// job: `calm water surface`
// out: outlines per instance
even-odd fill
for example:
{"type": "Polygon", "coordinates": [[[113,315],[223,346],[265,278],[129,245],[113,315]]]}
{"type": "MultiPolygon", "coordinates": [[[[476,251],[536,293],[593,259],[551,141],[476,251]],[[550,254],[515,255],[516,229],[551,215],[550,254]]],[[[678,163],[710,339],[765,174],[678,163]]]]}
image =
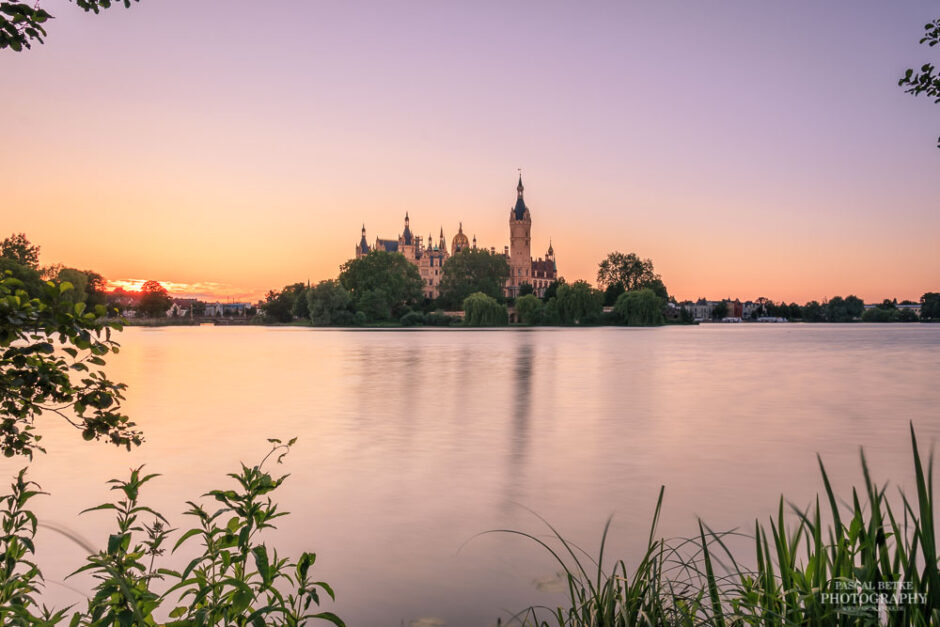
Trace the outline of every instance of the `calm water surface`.
{"type": "MultiPolygon", "coordinates": [[[[506,527],[542,533],[540,523],[526,508],[537,511],[577,542],[594,551],[607,515],[613,514],[612,551],[628,559],[640,555],[660,484],[667,488],[661,535],[691,535],[700,515],[715,529],[745,528],[774,511],[780,493],[803,505],[821,488],[815,455],[821,453],[839,490],[859,479],[858,448],[864,445],[876,476],[904,487],[912,483],[907,423],[912,420],[925,444],[940,436],[940,325],[714,325],[654,329],[345,331],[298,328],[130,328],[122,334],[123,351],[108,362],[112,379],[128,383],[126,410],[146,432],[147,443],[133,454],[90,443],[52,417],[42,420],[48,454],[36,458],[31,475],[52,493],[37,507],[41,519],[67,527],[103,547],[110,522],[106,514],[77,515],[81,509],[111,498],[104,482],[142,464],[163,475],[144,492],[145,500],[181,528],[185,501],[226,483],[224,474],[265,455],[267,437],[300,437],[283,468],[292,475],[278,493],[291,515],[269,539],[285,551],[315,550],[318,576],[333,584],[339,597],[334,609],[351,625],[419,625],[482,626],[531,604],[551,604],[559,595],[550,582],[557,569],[533,543],[508,535],[475,536],[485,530],[506,527]]],[[[81,602],[90,580],[64,577],[83,562],[83,550],[47,528],[39,531],[40,556],[49,584],[49,597],[59,604],[81,602]]],[[[8,477],[19,465],[4,459],[2,468],[8,477]]]]}

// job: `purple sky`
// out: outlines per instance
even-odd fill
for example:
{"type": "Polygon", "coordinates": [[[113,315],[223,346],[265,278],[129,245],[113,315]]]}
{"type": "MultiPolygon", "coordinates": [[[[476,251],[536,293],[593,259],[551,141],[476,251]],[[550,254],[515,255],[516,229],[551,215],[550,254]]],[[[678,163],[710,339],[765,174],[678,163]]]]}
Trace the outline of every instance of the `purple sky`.
{"type": "Polygon", "coordinates": [[[671,292],[680,298],[725,297],[809,300],[854,292],[867,299],[912,298],[940,287],[940,149],[940,106],[907,95],[895,85],[903,70],[938,58],[938,52],[917,44],[925,22],[940,15],[938,2],[463,2],[247,2],[143,0],[137,5],[88,16],[67,2],[42,2],[55,15],[46,44],[24,53],[0,53],[4,138],[0,146],[3,231],[24,231],[43,247],[44,261],[95,268],[112,279],[153,278],[184,284],[210,282],[247,295],[297,280],[330,278],[352,253],[363,221],[371,237],[397,237],[406,209],[417,232],[453,235],[459,221],[487,247],[508,245],[507,215],[514,198],[516,168],[523,168],[533,220],[533,252],[542,255],[551,236],[563,276],[593,280],[598,260],[614,249],[652,257],[671,292]]]}

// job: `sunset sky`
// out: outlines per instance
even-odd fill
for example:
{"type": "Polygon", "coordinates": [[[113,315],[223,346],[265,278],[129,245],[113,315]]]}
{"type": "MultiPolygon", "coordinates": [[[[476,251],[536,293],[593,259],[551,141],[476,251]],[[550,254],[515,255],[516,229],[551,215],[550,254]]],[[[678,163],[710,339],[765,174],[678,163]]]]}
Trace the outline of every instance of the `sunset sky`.
{"type": "Polygon", "coordinates": [[[659,2],[305,2],[144,0],[94,16],[66,2],[41,2],[54,16],[46,43],[23,53],[1,51],[0,237],[20,231],[42,247],[42,261],[96,270],[114,281],[154,279],[170,283],[175,293],[242,299],[297,281],[331,279],[353,252],[364,222],[369,236],[398,237],[407,210],[415,233],[453,236],[459,222],[486,247],[508,245],[508,212],[514,200],[517,169],[522,167],[536,257],[552,242],[563,277],[595,281],[597,263],[613,249],[652,258],[671,293],[680,298],[764,297],[798,302],[854,293],[868,300],[918,298],[924,291],[940,291],[940,105],[905,94],[896,84],[906,68],[940,60],[940,52],[917,44],[926,22],[940,15],[935,1],[659,2]]]}

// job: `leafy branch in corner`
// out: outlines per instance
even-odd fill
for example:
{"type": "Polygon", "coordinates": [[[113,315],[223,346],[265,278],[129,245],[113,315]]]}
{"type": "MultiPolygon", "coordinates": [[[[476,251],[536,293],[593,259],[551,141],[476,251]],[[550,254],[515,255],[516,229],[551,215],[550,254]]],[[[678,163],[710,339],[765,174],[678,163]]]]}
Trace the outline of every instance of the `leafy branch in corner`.
{"type": "MultiPolygon", "coordinates": [[[[33,5],[22,2],[0,1],[0,49],[9,48],[15,51],[20,51],[31,48],[32,42],[44,43],[44,38],[47,34],[44,25],[48,20],[53,19],[52,15],[40,7],[38,1],[33,5]]],[[[98,13],[103,9],[109,8],[113,5],[122,4],[129,9],[131,5],[131,0],[75,0],[75,4],[84,11],[98,13]]]]}
{"type": "MultiPolygon", "coordinates": [[[[933,98],[935,103],[940,104],[940,73],[937,73],[934,64],[928,62],[921,67],[919,73],[912,69],[907,69],[904,76],[899,81],[898,85],[905,88],[905,92],[917,96],[923,94],[930,98],[933,98]]],[[[925,33],[918,43],[934,47],[940,44],[940,18],[924,25],[925,33]]],[[[938,138],[938,147],[940,147],[940,138],[938,138]]]]}

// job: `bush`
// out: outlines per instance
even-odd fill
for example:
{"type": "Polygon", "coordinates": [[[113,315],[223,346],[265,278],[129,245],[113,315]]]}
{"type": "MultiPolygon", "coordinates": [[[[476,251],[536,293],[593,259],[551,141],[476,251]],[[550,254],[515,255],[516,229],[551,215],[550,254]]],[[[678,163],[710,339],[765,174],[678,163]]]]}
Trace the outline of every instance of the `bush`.
{"type": "Polygon", "coordinates": [[[631,326],[655,326],[664,324],[665,320],[662,311],[664,301],[649,288],[642,289],[627,292],[619,296],[614,306],[614,311],[619,317],[622,323],[631,326]]]}
{"type": "Polygon", "coordinates": [[[518,298],[515,304],[515,310],[520,322],[527,325],[533,325],[541,323],[545,306],[540,299],[533,294],[529,293],[518,298]]]}
{"type": "Polygon", "coordinates": [[[506,306],[499,303],[493,298],[481,292],[477,292],[467,297],[463,302],[463,308],[465,313],[464,324],[471,326],[500,326],[508,324],[508,312],[506,306]]]}
{"type": "Polygon", "coordinates": [[[899,313],[898,309],[887,309],[879,307],[872,307],[864,311],[861,317],[862,322],[893,322],[898,321],[899,313]]]}
{"type": "MultiPolygon", "coordinates": [[[[272,439],[273,448],[258,464],[231,475],[237,482],[236,489],[209,491],[217,510],[191,501],[185,514],[196,519],[196,525],[178,537],[172,551],[197,537],[202,552],[180,572],[155,567],[156,558],[163,554],[172,533],[164,516],[139,502],[141,488],[158,475],[141,473],[142,467],[132,470],[128,481],[111,480],[112,489],[118,491],[118,500],[85,510],[114,512],[116,529],[110,534],[106,548],[93,553],[76,573],[89,572],[99,581],[85,611],[74,611],[69,625],[118,625],[151,626],[165,624],[180,627],[187,625],[298,625],[318,618],[342,627],[343,621],[331,612],[312,613],[309,608],[319,606],[321,592],[334,599],[330,585],[310,579],[309,572],[316,559],[315,554],[304,552],[295,563],[258,540],[260,532],[274,528],[273,520],[286,515],[269,496],[288,476],[273,477],[263,467],[272,456],[280,464],[295,439],[285,444],[272,439]],[[162,593],[152,589],[160,580],[172,584],[162,593]],[[167,622],[154,616],[160,610],[172,620],[167,622]]],[[[0,538],[0,552],[6,558],[0,572],[0,624],[31,624],[54,625],[64,621],[69,609],[54,612],[41,606],[36,596],[42,585],[41,570],[29,561],[37,525],[35,515],[27,509],[30,499],[40,493],[38,485],[25,479],[25,468],[16,478],[10,494],[0,498],[7,506],[0,514],[4,536],[0,538]]]]}
{"type": "Polygon", "coordinates": [[[404,326],[419,326],[425,324],[425,316],[421,312],[411,311],[400,317],[400,324],[404,326]]]}

